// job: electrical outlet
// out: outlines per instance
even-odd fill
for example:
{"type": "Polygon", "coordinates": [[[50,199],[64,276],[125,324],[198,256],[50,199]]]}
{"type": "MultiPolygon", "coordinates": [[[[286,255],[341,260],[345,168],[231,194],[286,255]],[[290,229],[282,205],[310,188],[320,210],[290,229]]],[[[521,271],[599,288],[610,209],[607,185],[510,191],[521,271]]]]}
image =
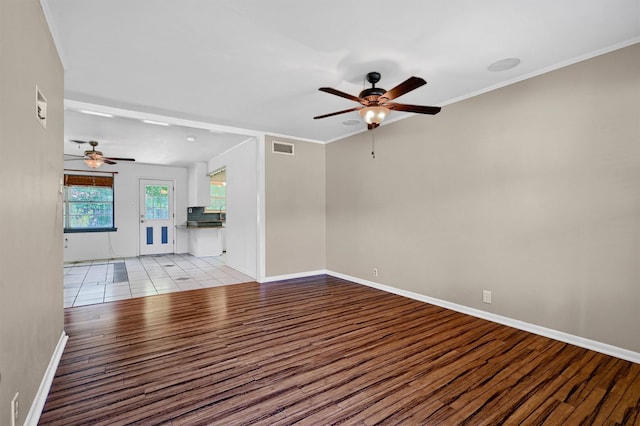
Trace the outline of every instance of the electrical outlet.
{"type": "Polygon", "coordinates": [[[377,268],[373,268],[373,276],[376,277],[378,276],[378,270],[377,268]]]}
{"type": "Polygon", "coordinates": [[[491,291],[487,290],[483,290],[483,295],[482,300],[484,303],[491,304],[492,302],[492,295],[491,291]]]}
{"type": "Polygon", "coordinates": [[[16,393],[12,400],[11,401],[11,426],[15,426],[18,425],[19,411],[19,393],[16,393]]]}

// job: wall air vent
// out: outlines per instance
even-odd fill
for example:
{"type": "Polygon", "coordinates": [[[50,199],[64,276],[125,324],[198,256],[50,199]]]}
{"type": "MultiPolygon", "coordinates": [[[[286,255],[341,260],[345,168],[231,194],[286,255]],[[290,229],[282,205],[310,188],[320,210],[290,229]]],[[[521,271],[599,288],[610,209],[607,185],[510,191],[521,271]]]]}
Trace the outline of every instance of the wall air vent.
{"type": "Polygon", "coordinates": [[[272,144],[272,153],[282,154],[286,155],[290,155],[293,156],[294,154],[294,144],[285,142],[273,141],[272,144]]]}

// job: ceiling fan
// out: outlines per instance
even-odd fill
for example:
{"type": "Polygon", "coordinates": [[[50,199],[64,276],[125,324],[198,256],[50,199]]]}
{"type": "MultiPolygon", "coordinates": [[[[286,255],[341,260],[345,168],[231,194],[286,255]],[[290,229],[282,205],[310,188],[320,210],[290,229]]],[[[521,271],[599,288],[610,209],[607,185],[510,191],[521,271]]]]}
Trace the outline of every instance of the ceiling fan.
{"type": "Polygon", "coordinates": [[[96,168],[100,167],[103,163],[110,164],[117,164],[117,161],[135,161],[135,159],[131,158],[105,157],[101,151],[95,150],[99,143],[96,141],[69,140],[72,142],[78,144],[88,144],[93,148],[90,150],[85,150],[84,156],[80,156],[65,154],[65,155],[73,157],[78,157],[69,160],[83,160],[88,166],[92,168],[96,168]]]}
{"type": "Polygon", "coordinates": [[[364,90],[356,97],[347,93],[328,87],[322,87],[318,90],[332,94],[357,102],[361,104],[360,106],[337,112],[322,115],[314,117],[314,119],[320,119],[354,111],[358,111],[368,126],[370,130],[378,127],[391,110],[434,115],[441,111],[441,107],[411,105],[396,103],[391,101],[427,83],[424,79],[417,77],[411,77],[389,91],[374,86],[380,81],[381,74],[377,72],[369,72],[366,76],[367,81],[373,86],[364,90]]]}

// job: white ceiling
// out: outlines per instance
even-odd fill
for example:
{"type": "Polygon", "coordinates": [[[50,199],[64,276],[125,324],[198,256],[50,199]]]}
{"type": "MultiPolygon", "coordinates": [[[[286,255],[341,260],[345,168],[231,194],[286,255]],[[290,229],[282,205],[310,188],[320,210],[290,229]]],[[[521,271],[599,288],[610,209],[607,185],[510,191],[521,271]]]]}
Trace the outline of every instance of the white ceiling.
{"type": "MultiPolygon", "coordinates": [[[[342,122],[360,117],[354,112],[314,121],[311,117],[356,106],[354,102],[316,90],[326,85],[356,95],[364,88],[364,75],[371,70],[383,73],[378,86],[389,89],[413,75],[426,79],[428,84],[398,99],[402,103],[445,106],[449,103],[640,41],[640,0],[452,0],[446,1],[424,0],[327,0],[323,1],[271,0],[208,1],[204,0],[41,0],[65,69],[65,139],[97,139],[106,156],[133,157],[145,163],[182,165],[192,161],[204,161],[259,131],[324,142],[364,130],[364,124],[348,126],[342,122]],[[520,58],[520,66],[505,72],[490,72],[487,66],[503,58],[520,58]],[[155,117],[181,126],[162,127],[142,123],[136,118],[155,117]],[[80,108],[115,112],[115,118],[101,118],[79,113],[80,108]],[[221,133],[188,128],[192,125],[225,132],[221,133]],[[184,140],[189,135],[197,136],[195,143],[184,140]]],[[[85,148],[66,142],[65,153],[77,153],[85,148]]],[[[400,113],[392,112],[391,120],[403,117],[400,113]]],[[[437,121],[438,115],[419,118],[437,121]]]]}
{"type": "MultiPolygon", "coordinates": [[[[87,141],[94,140],[99,142],[97,149],[107,157],[135,158],[138,163],[178,166],[185,167],[196,161],[205,162],[251,137],[247,135],[193,127],[194,125],[207,123],[191,123],[169,117],[163,122],[172,121],[172,125],[165,127],[145,123],[137,118],[132,118],[128,116],[143,117],[147,115],[126,111],[110,109],[95,105],[89,105],[90,111],[103,110],[115,114],[113,118],[105,118],[78,112],[80,106],[87,107],[87,105],[73,102],[68,102],[65,112],[65,140],[64,153],[82,157],[85,150],[91,150],[90,145],[71,143],[70,139],[87,141]]],[[[66,155],[65,159],[72,158],[66,155]]]]}

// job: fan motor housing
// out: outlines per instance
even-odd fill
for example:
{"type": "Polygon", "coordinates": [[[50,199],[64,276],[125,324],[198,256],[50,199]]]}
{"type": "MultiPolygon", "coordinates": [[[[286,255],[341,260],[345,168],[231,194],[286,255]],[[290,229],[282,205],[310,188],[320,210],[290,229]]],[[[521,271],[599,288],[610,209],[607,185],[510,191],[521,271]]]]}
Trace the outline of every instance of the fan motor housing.
{"type": "Polygon", "coordinates": [[[359,95],[360,98],[364,98],[369,100],[370,101],[375,100],[386,92],[386,90],[385,89],[373,87],[374,88],[369,88],[362,91],[359,95]]]}
{"type": "Polygon", "coordinates": [[[372,87],[364,90],[360,92],[359,97],[365,99],[370,102],[376,102],[378,98],[386,92],[386,90],[381,88],[376,88],[375,84],[381,80],[381,74],[377,72],[369,72],[366,76],[367,81],[372,84],[372,87]]]}

